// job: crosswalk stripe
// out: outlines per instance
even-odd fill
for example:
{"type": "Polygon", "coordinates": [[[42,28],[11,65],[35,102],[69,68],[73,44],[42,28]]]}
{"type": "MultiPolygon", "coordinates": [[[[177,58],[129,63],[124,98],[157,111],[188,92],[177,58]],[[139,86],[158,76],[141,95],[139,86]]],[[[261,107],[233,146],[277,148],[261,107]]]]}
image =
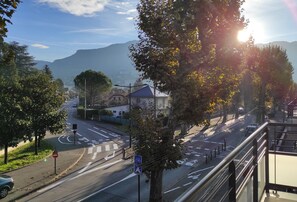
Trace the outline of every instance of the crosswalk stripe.
{"type": "Polygon", "coordinates": [[[109,145],[105,145],[105,151],[110,151],[110,146],[109,145]]]}
{"type": "Polygon", "coordinates": [[[116,151],[118,149],[118,145],[117,144],[113,144],[113,147],[116,151]]]}
{"type": "Polygon", "coordinates": [[[89,147],[88,150],[88,154],[91,154],[93,151],[93,147],[89,147]]]}
{"type": "Polygon", "coordinates": [[[98,146],[97,148],[97,152],[101,152],[102,150],[101,151],[101,146],[98,146]]]}

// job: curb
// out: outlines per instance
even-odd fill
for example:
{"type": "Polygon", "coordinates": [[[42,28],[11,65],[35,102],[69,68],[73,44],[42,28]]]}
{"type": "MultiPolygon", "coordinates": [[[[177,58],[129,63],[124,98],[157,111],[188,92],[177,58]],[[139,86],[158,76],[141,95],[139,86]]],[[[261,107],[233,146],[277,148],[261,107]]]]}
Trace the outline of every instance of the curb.
{"type": "Polygon", "coordinates": [[[77,160],[67,168],[58,175],[53,177],[52,179],[45,183],[45,184],[35,188],[26,193],[23,194],[17,197],[10,200],[11,201],[16,201],[26,196],[27,196],[32,193],[47,186],[57,180],[61,178],[62,174],[63,175],[77,164],[82,158],[85,153],[86,149],[84,146],[83,150],[84,149],[83,151],[77,160]]]}

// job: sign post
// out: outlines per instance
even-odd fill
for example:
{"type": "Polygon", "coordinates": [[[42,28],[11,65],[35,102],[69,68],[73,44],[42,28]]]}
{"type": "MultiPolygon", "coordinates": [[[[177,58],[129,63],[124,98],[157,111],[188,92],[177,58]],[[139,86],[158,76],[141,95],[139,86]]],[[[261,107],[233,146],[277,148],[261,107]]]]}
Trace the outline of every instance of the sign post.
{"type": "Polygon", "coordinates": [[[58,156],[58,151],[55,149],[52,154],[52,156],[54,159],[54,172],[57,176],[56,167],[56,159],[58,156]]]}
{"type": "Polygon", "coordinates": [[[140,174],[142,174],[142,156],[140,155],[135,155],[134,158],[134,173],[138,175],[138,202],[140,202],[140,174]]]}

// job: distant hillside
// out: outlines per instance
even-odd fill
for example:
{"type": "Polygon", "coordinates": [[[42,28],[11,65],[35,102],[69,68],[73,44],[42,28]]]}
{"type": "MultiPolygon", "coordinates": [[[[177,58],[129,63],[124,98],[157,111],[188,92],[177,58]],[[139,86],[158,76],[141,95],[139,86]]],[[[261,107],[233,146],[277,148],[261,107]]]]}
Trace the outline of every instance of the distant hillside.
{"type": "Polygon", "coordinates": [[[37,68],[43,68],[46,64],[51,68],[54,78],[61,78],[66,86],[74,86],[73,79],[79,74],[87,69],[91,69],[97,71],[101,71],[105,74],[111,79],[114,84],[126,85],[130,83],[134,83],[138,77],[138,73],[129,57],[129,51],[128,47],[137,41],[132,41],[122,44],[114,44],[104,48],[93,49],[83,50],[79,50],[74,54],[68,57],[61,59],[56,60],[52,63],[44,61],[37,61],[37,68]]]}
{"type": "MultiPolygon", "coordinates": [[[[123,44],[114,44],[107,47],[103,48],[84,50],[79,50],[74,54],[68,57],[51,62],[43,61],[36,61],[37,65],[36,66],[40,69],[47,65],[49,66],[52,71],[55,78],[61,78],[66,86],[74,86],[73,79],[74,81],[75,76],[88,69],[91,69],[97,71],[101,71],[105,74],[112,80],[113,84],[127,85],[130,83],[134,83],[138,77],[138,73],[129,57],[129,51],[128,47],[132,44],[137,42],[135,41],[131,41],[123,44]]],[[[281,47],[287,51],[288,57],[293,66],[295,70],[293,76],[294,81],[297,82],[297,42],[288,42],[280,41],[270,43],[270,44],[277,45],[281,47]]],[[[258,46],[265,46],[269,44],[267,44],[258,44],[258,46]]]]}
{"type": "Polygon", "coordinates": [[[275,41],[277,42],[272,42],[268,44],[263,44],[258,44],[260,47],[269,45],[269,44],[274,45],[275,45],[279,46],[285,50],[286,50],[289,60],[291,63],[294,69],[293,79],[296,84],[297,82],[297,49],[297,41],[291,42],[279,41],[275,41]]]}

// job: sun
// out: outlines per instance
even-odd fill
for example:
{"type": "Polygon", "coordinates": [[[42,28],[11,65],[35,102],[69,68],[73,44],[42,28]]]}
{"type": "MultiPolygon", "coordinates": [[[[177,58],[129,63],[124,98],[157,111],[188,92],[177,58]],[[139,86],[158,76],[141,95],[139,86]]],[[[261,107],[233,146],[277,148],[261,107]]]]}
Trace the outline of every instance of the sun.
{"type": "Polygon", "coordinates": [[[244,29],[243,30],[239,30],[237,36],[237,40],[240,42],[244,42],[248,41],[248,40],[250,37],[251,36],[249,32],[247,31],[249,30],[244,29]]]}
{"type": "Polygon", "coordinates": [[[238,41],[243,42],[244,42],[248,41],[251,36],[254,39],[255,43],[261,43],[265,42],[265,38],[266,38],[263,26],[259,23],[250,23],[245,29],[241,30],[238,31],[237,37],[238,41]]]}

